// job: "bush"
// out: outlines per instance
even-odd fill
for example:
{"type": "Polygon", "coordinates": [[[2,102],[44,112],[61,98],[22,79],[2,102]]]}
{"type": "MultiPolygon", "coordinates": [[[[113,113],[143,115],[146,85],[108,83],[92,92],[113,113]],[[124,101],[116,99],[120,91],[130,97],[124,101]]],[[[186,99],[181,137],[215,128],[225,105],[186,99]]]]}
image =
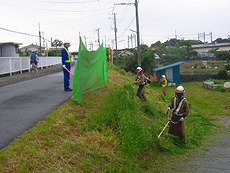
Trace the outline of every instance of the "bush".
{"type": "Polygon", "coordinates": [[[220,86],[216,89],[221,92],[226,92],[226,89],[222,86],[220,86]]]}
{"type": "Polygon", "coordinates": [[[194,69],[197,69],[198,68],[198,64],[197,63],[194,65],[194,69]]]}
{"type": "Polygon", "coordinates": [[[230,70],[230,64],[229,64],[225,66],[225,70],[228,70],[226,71],[230,70]]]}
{"type": "Polygon", "coordinates": [[[227,71],[228,70],[222,70],[218,72],[218,77],[221,79],[227,79],[228,78],[227,71]]]}

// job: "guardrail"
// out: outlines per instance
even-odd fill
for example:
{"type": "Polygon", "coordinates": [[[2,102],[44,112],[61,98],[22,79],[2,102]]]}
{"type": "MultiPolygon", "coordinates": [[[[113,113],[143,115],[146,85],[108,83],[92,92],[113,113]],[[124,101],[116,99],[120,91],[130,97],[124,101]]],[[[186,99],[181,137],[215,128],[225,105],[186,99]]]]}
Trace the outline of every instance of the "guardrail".
{"type": "MultiPolygon", "coordinates": [[[[30,72],[30,58],[28,57],[0,57],[0,75],[3,74],[8,74],[12,75],[12,73],[17,72],[21,72],[21,73],[26,70],[29,70],[30,72]]],[[[61,57],[39,57],[38,66],[38,68],[41,68],[50,66],[54,65],[61,64],[61,57]]]]}

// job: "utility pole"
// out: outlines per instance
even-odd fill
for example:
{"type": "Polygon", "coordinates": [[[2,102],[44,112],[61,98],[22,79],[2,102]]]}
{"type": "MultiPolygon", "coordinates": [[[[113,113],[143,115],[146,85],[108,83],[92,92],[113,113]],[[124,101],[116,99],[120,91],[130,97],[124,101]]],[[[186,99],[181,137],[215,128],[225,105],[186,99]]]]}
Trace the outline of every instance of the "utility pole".
{"type": "Polygon", "coordinates": [[[136,35],[134,34],[131,36],[135,38],[134,39],[135,44],[134,44],[136,48],[136,35]]]}
{"type": "Polygon", "coordinates": [[[210,41],[212,44],[212,32],[210,32],[210,33],[206,35],[210,36],[210,41]]]}
{"type": "Polygon", "coordinates": [[[43,47],[45,47],[45,43],[44,32],[42,32],[43,38],[43,47]]]}
{"type": "Polygon", "coordinates": [[[42,53],[41,50],[41,35],[40,26],[40,22],[39,24],[39,43],[40,53],[40,57],[42,53]]]}
{"type": "Polygon", "coordinates": [[[99,27],[96,31],[98,32],[98,41],[100,47],[100,37],[99,32],[100,28],[99,27]]]}
{"type": "Polygon", "coordinates": [[[138,66],[141,66],[141,62],[140,47],[140,35],[139,24],[138,9],[138,4],[137,0],[135,0],[135,3],[118,3],[114,5],[133,5],[135,6],[136,16],[136,25],[137,41],[137,60],[138,66]]]}
{"type": "Polygon", "coordinates": [[[86,49],[87,47],[86,36],[84,36],[85,43],[86,49]]]}
{"type": "Polygon", "coordinates": [[[91,41],[89,45],[90,45],[90,50],[93,51],[93,42],[91,41]]]}
{"type": "Polygon", "coordinates": [[[117,45],[117,33],[116,20],[116,15],[114,12],[114,27],[115,37],[115,41],[116,55],[116,65],[118,65],[118,58],[117,45]]]}
{"type": "Polygon", "coordinates": [[[205,31],[203,34],[204,42],[205,45],[205,31]]]}
{"type": "Polygon", "coordinates": [[[133,48],[133,37],[131,33],[131,48],[133,48]]]}
{"type": "Polygon", "coordinates": [[[138,59],[137,63],[138,61],[138,66],[141,66],[141,62],[140,47],[140,37],[139,24],[138,9],[138,4],[137,0],[135,0],[136,15],[136,23],[137,37],[137,55],[138,59]]]}

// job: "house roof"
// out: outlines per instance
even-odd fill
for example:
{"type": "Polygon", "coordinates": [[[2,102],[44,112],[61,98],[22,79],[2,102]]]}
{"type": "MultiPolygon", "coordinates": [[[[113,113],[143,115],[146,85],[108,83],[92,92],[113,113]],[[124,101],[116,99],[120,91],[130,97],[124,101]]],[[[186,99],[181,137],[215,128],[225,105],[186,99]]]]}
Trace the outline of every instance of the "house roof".
{"type": "Polygon", "coordinates": [[[131,51],[127,50],[123,50],[119,53],[121,54],[126,55],[134,55],[131,51]]]}
{"type": "Polygon", "coordinates": [[[0,42],[0,45],[12,44],[17,45],[22,45],[22,43],[12,42],[0,42]]]}
{"type": "Polygon", "coordinates": [[[177,66],[185,63],[183,62],[178,62],[176,63],[175,63],[164,66],[157,68],[153,69],[154,71],[158,71],[166,69],[172,67],[177,66]]]}
{"type": "MultiPolygon", "coordinates": [[[[30,45],[22,47],[19,49],[32,48],[40,48],[40,46],[39,45],[31,44],[30,45]]],[[[41,46],[41,48],[45,49],[44,48],[46,47],[41,46]]]]}

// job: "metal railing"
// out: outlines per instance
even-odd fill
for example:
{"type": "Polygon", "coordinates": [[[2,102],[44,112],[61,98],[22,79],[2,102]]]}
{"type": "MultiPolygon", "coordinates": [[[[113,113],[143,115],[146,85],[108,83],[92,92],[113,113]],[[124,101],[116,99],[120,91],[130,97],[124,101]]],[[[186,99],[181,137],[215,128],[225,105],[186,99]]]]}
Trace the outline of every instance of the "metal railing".
{"type": "MultiPolygon", "coordinates": [[[[17,72],[21,72],[28,70],[30,71],[30,66],[31,68],[30,62],[30,58],[28,57],[0,57],[0,75],[4,74],[8,74],[12,75],[12,73],[17,72]]],[[[50,66],[54,65],[61,64],[61,57],[39,57],[38,66],[38,68],[41,68],[50,66]]]]}

